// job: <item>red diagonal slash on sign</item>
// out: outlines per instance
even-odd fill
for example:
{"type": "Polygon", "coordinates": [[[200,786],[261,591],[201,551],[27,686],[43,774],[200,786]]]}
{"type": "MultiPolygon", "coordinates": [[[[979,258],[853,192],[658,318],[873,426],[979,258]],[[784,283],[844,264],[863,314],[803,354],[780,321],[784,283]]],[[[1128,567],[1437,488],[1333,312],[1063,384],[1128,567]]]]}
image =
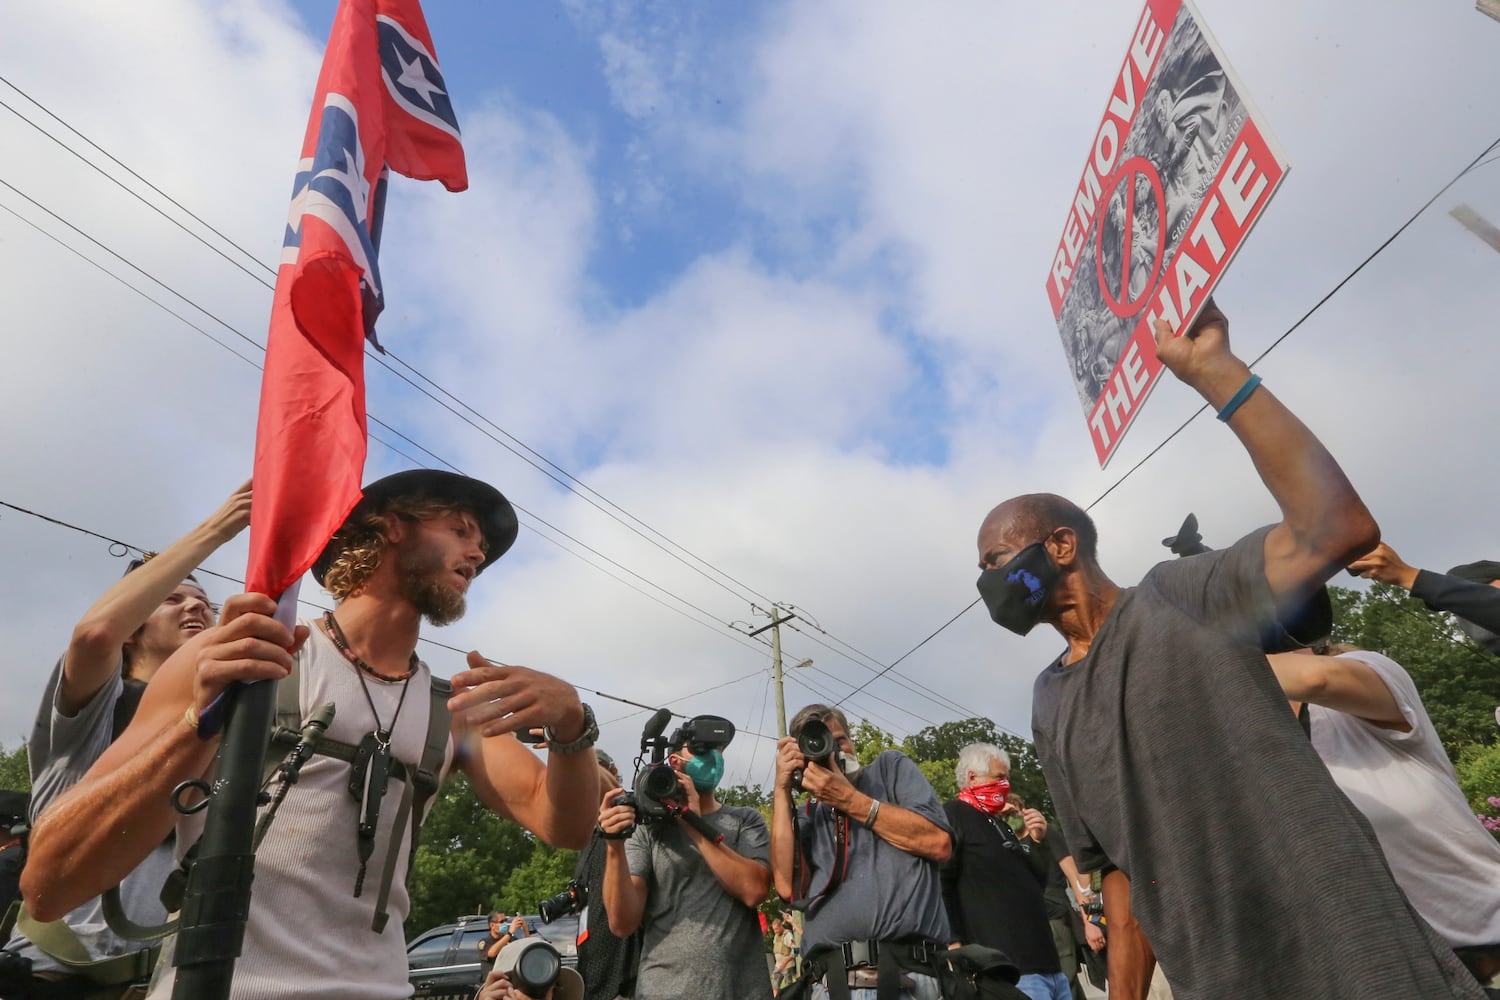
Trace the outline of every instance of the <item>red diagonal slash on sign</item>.
{"type": "Polygon", "coordinates": [[[1163,223],[1166,213],[1165,193],[1160,174],[1150,161],[1140,156],[1123,162],[1111,179],[1101,204],[1109,206],[1097,228],[1095,260],[1100,291],[1105,303],[1115,315],[1126,318],[1136,315],[1143,309],[1160,278],[1165,250],[1163,223]],[[1137,251],[1136,198],[1140,178],[1145,178],[1156,203],[1155,244],[1147,279],[1136,294],[1131,295],[1131,273],[1137,251]],[[1120,246],[1119,294],[1115,294],[1104,270],[1104,242],[1107,229],[1112,231],[1116,192],[1123,194],[1123,208],[1116,236],[1120,246]]]}

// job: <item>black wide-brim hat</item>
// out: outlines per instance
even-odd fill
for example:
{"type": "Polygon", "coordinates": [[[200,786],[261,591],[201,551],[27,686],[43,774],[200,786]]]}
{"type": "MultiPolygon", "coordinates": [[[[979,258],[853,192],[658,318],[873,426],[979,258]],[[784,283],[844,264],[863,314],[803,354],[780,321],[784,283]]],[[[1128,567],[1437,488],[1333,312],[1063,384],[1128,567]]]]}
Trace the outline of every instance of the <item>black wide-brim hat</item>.
{"type": "MultiPolygon", "coordinates": [[[[362,497],[344,523],[369,514],[380,514],[396,498],[437,501],[467,511],[475,517],[486,543],[485,559],[476,570],[476,576],[507,552],[518,536],[518,521],[512,505],[497,489],[482,481],[442,470],[417,469],[398,472],[365,485],[362,497]]],[[[312,566],[313,575],[320,585],[341,550],[330,542],[312,566]]]]}

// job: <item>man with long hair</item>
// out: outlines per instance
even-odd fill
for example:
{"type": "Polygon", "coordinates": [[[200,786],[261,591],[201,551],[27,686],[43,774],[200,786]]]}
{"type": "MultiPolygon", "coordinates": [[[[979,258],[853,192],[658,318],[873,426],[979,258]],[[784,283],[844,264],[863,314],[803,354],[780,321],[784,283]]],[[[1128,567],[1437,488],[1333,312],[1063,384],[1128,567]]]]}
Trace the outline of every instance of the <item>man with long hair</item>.
{"type": "MultiPolygon", "coordinates": [[[[451,685],[435,679],[416,651],[421,622],[448,623],[461,616],[470,583],[509,548],[518,534],[514,510],[496,489],[476,480],[436,470],[410,470],[373,482],[313,568],[339,602],[336,610],[290,629],[273,618],[275,602],[262,594],[230,597],[220,621],[170,657],[147,692],[133,725],[70,794],[38,819],[23,890],[40,915],[55,913],[119,876],[177,823],[179,846],[191,846],[201,831],[201,815],[177,819],[169,799],[178,782],[207,776],[221,737],[199,726],[205,709],[233,682],[294,679],[299,718],[332,701],[337,713],[259,845],[244,947],[236,965],[232,997],[399,999],[409,995],[403,922],[410,905],[405,883],[413,838],[436,784],[454,768],[464,771],[483,802],[553,846],[576,848],[587,842],[597,798],[597,767],[590,752],[598,727],[570,684],[525,667],[495,665],[475,651],[451,685]],[[535,726],[545,726],[549,755],[545,764],[513,736],[535,726]]],[[[174,973],[167,969],[150,995],[169,996],[174,973]]]]}

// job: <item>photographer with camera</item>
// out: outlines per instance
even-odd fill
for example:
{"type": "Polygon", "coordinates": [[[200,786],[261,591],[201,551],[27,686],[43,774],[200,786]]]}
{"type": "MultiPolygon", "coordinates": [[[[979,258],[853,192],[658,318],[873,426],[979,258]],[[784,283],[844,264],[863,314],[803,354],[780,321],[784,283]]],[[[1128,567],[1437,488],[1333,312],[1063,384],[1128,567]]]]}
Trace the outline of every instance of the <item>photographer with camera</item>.
{"type": "Polygon", "coordinates": [[[644,736],[641,750],[655,749],[655,763],[638,775],[633,792],[614,789],[605,796],[598,823],[607,840],[603,894],[610,932],[622,938],[642,929],[643,937],[635,997],[639,1000],[677,1000],[681,997],[770,1000],[772,991],[756,909],[764,901],[770,885],[768,830],[756,809],[719,804],[714,793],[724,771],[722,751],[734,734],[728,720],[699,716],[686,722],[665,744],[671,751],[664,766],[652,735],[644,736]]]}
{"type": "MultiPolygon", "coordinates": [[[[578,914],[577,947],[577,968],[584,981],[584,1000],[613,1000],[634,995],[641,940],[640,930],[621,938],[611,931],[604,903],[603,885],[606,869],[606,838],[597,824],[588,845],[579,855],[572,878],[563,890],[537,905],[542,921],[549,923],[565,915],[578,914]]],[[[596,747],[594,752],[599,763],[601,799],[620,787],[618,771],[608,754],[596,747]]]]}
{"type": "Polygon", "coordinates": [[[525,937],[526,929],[524,921],[519,915],[508,920],[504,911],[494,910],[488,916],[488,936],[480,940],[477,945],[480,961],[488,969],[492,967],[502,948],[514,941],[525,937]]]}
{"type": "Polygon", "coordinates": [[[584,1000],[584,982],[578,972],[562,965],[561,956],[550,944],[537,937],[510,942],[499,951],[494,968],[488,973],[474,1000],[584,1000]]]}
{"type": "Polygon", "coordinates": [[[807,996],[840,1000],[891,1000],[895,997],[934,1000],[943,995],[939,982],[951,933],[943,902],[939,868],[952,854],[951,830],[938,797],[915,763],[895,749],[884,752],[867,766],[859,765],[842,711],[816,703],[800,710],[790,722],[791,736],[780,740],[773,805],[772,866],[778,894],[806,914],[804,934],[805,967],[810,967],[803,984],[827,975],[826,985],[813,983],[807,996]],[[799,814],[793,797],[800,788],[812,797],[799,814]]]}

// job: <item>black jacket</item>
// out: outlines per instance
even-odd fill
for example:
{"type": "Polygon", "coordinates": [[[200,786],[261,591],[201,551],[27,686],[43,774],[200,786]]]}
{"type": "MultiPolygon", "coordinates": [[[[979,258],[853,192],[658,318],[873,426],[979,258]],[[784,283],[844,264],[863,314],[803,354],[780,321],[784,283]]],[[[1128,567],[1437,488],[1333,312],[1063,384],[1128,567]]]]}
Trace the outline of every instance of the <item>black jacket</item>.
{"type": "Polygon", "coordinates": [[[1014,962],[1022,974],[1061,972],[1043,897],[1048,875],[1055,862],[1045,845],[1018,839],[1001,818],[993,818],[961,801],[950,801],[943,806],[954,832],[954,848],[950,860],[942,868],[943,896],[955,940],[1000,949],[1014,962]]]}

